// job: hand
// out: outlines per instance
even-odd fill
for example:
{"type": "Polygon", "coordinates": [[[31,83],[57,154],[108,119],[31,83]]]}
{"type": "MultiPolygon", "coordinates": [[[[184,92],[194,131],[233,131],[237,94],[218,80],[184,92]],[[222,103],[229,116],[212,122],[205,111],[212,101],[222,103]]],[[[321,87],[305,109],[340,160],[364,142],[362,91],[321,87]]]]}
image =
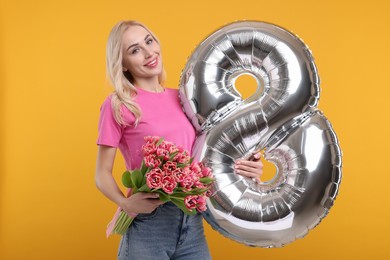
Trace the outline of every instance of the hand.
{"type": "Polygon", "coordinates": [[[152,193],[138,192],[125,199],[119,205],[129,216],[134,217],[139,213],[150,213],[158,207],[158,206],[163,204],[164,202],[159,199],[159,194],[157,193],[152,193]]]}
{"type": "Polygon", "coordinates": [[[246,177],[253,178],[255,181],[260,182],[260,176],[262,175],[263,171],[263,165],[261,161],[261,154],[257,152],[252,155],[248,160],[240,159],[236,160],[235,167],[235,171],[236,173],[246,177]]]}

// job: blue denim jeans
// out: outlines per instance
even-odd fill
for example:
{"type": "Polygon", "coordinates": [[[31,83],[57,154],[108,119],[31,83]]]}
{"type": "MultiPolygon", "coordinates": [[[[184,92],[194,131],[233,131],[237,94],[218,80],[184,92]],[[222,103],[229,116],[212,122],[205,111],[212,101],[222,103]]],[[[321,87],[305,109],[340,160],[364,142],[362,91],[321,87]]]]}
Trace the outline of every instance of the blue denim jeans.
{"type": "Polygon", "coordinates": [[[202,216],[198,214],[191,216],[186,215],[172,203],[169,202],[159,206],[156,210],[149,214],[140,214],[136,217],[127,231],[123,236],[120,243],[118,253],[118,260],[188,260],[207,260],[211,259],[209,251],[204,234],[202,216]]]}

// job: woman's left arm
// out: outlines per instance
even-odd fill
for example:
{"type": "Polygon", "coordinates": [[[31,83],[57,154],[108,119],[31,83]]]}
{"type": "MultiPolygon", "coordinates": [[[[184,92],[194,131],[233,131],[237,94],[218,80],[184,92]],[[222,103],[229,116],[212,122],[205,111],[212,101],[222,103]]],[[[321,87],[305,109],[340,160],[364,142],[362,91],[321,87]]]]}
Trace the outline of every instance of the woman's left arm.
{"type": "Polygon", "coordinates": [[[251,178],[255,178],[256,180],[260,181],[260,176],[262,175],[263,171],[263,165],[261,161],[261,157],[260,153],[257,153],[253,155],[253,159],[252,160],[248,160],[240,159],[236,161],[235,166],[235,172],[243,176],[251,178]]]}

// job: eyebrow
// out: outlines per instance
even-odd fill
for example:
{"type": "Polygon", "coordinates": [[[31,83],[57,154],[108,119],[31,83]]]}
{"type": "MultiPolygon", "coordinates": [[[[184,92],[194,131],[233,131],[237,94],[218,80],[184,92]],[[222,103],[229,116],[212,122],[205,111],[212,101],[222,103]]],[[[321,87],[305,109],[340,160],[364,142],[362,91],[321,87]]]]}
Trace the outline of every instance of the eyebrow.
{"type": "MultiPolygon", "coordinates": [[[[136,43],[131,45],[125,50],[127,51],[131,48],[135,46],[139,45],[139,43],[136,43]]],[[[150,35],[151,34],[147,34],[144,39],[145,42],[146,40],[150,35]]]]}

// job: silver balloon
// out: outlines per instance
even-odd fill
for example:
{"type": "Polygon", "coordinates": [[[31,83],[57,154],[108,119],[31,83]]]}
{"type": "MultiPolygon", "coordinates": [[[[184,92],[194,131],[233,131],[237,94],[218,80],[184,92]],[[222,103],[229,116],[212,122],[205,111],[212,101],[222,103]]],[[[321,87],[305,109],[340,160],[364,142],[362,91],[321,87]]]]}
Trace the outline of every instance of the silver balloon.
{"type": "Polygon", "coordinates": [[[341,153],[336,136],[329,122],[316,108],[319,97],[319,77],[310,50],[297,36],[278,26],[262,22],[235,22],[219,29],[204,40],[191,55],[182,74],[179,92],[184,111],[198,132],[198,136],[194,146],[193,155],[211,167],[216,179],[213,189],[213,194],[208,201],[208,210],[204,213],[204,217],[212,227],[227,237],[248,245],[266,247],[279,247],[303,236],[326,216],[337,195],[341,179],[341,153]],[[276,165],[277,173],[273,179],[265,183],[259,183],[234,173],[234,164],[237,159],[244,158],[248,159],[253,152],[265,149],[265,158],[276,165]],[[244,100],[235,87],[234,82],[241,74],[250,74],[257,80],[258,86],[257,91],[250,97],[244,100]]]}

